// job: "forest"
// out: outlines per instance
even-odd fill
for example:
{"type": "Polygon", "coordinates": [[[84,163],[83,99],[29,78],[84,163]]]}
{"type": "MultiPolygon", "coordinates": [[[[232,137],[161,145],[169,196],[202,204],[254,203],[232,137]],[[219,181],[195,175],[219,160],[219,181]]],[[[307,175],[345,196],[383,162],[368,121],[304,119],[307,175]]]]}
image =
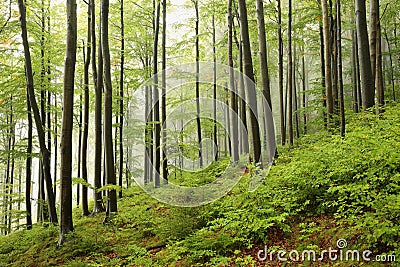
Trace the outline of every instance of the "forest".
{"type": "Polygon", "coordinates": [[[0,266],[388,266],[398,266],[400,251],[400,2],[385,0],[224,0],[54,0],[3,0],[0,10],[0,266]]]}

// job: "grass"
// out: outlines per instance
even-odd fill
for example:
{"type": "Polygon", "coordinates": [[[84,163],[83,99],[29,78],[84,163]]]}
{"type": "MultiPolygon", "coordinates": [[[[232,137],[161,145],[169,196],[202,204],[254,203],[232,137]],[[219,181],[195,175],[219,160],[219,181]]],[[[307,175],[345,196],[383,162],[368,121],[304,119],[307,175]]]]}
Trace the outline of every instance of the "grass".
{"type": "MultiPolygon", "coordinates": [[[[35,225],[31,231],[21,230],[0,238],[0,266],[259,266],[263,265],[270,266],[396,266],[396,262],[383,263],[359,261],[332,262],[325,259],[321,262],[280,262],[274,257],[272,261],[259,261],[256,254],[266,246],[270,251],[282,249],[286,251],[312,249],[320,253],[323,249],[337,248],[337,240],[346,239],[348,249],[371,250],[375,254],[394,255],[399,256],[400,214],[400,119],[399,106],[391,106],[381,115],[367,113],[349,116],[346,138],[326,132],[305,136],[292,148],[279,148],[280,155],[261,187],[254,192],[248,192],[248,186],[252,178],[251,173],[243,175],[241,181],[225,197],[205,206],[191,208],[175,207],[156,201],[136,186],[124,190],[124,197],[118,203],[119,213],[109,225],[101,224],[104,214],[81,218],[79,208],[74,211],[75,230],[61,249],[57,249],[58,228],[50,225],[35,225]],[[155,250],[145,248],[163,245],[155,250]]],[[[171,182],[187,186],[209,183],[219,177],[228,163],[226,158],[197,173],[182,172],[182,176],[175,171],[171,172],[171,182]]]]}

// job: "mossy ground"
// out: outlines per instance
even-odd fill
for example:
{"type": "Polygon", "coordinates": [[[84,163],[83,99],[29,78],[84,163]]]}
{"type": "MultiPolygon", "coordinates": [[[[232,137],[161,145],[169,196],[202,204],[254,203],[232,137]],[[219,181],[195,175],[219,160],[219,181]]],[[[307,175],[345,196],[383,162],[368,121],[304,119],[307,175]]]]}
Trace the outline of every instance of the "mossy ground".
{"type": "MultiPolygon", "coordinates": [[[[223,198],[208,205],[194,208],[173,207],[156,201],[136,186],[124,190],[119,205],[118,215],[107,225],[102,224],[104,214],[81,218],[79,209],[74,210],[75,231],[67,239],[63,247],[57,249],[58,228],[50,225],[35,225],[31,231],[19,230],[8,236],[0,236],[0,266],[262,266],[367,266],[397,265],[400,259],[399,239],[400,229],[400,107],[395,105],[387,108],[384,114],[367,113],[349,116],[346,137],[342,138],[335,133],[323,132],[302,137],[293,148],[279,148],[280,155],[260,188],[254,192],[247,191],[251,174],[244,174],[240,183],[223,198]],[[258,261],[257,252],[266,246],[272,250],[297,250],[312,249],[319,252],[330,247],[336,248],[336,241],[341,238],[346,239],[348,249],[371,250],[375,254],[392,254],[398,257],[397,262],[383,263],[359,261],[329,261],[325,259],[321,262],[280,262],[275,258],[271,261],[258,261]],[[161,248],[150,250],[145,249],[159,244],[167,244],[161,248]]],[[[214,164],[199,174],[185,173],[172,181],[185,185],[208,182],[215,180],[228,162],[224,160],[214,164]]]]}

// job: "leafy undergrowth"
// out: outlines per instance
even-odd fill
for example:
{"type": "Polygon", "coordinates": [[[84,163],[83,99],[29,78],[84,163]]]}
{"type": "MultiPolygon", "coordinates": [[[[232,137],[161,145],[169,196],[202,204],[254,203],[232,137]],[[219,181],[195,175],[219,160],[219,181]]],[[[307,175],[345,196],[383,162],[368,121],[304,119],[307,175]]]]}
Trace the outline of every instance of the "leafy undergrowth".
{"type": "MultiPolygon", "coordinates": [[[[245,174],[236,187],[223,198],[208,205],[194,208],[173,207],[156,201],[148,196],[137,186],[124,190],[124,198],[119,201],[119,213],[108,226],[101,224],[104,214],[86,218],[79,218],[80,210],[75,211],[75,230],[61,249],[57,249],[58,229],[53,226],[36,225],[31,231],[22,230],[0,239],[0,265],[23,266],[245,266],[383,266],[395,266],[397,262],[329,261],[328,255],[321,261],[278,261],[276,255],[277,250],[292,251],[315,250],[318,256],[324,250],[337,249],[337,240],[346,239],[347,245],[343,250],[373,251],[369,258],[374,259],[376,255],[394,255],[400,257],[399,239],[400,231],[400,117],[400,106],[392,106],[382,115],[367,113],[349,116],[346,138],[324,132],[303,137],[294,148],[279,148],[280,155],[260,188],[254,192],[249,192],[250,174],[245,174]],[[264,261],[258,260],[259,251],[267,248],[270,256],[275,251],[275,256],[264,261]]],[[[177,183],[187,185],[196,184],[195,178],[207,176],[212,181],[227,164],[225,160],[208,168],[200,175],[190,174],[185,181],[185,175],[176,179],[177,183]]]]}

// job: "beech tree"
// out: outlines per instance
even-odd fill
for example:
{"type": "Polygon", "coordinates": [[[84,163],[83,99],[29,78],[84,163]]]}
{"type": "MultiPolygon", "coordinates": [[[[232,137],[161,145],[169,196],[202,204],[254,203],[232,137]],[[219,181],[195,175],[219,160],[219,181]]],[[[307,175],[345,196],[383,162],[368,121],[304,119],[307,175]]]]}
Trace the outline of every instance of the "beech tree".
{"type": "Polygon", "coordinates": [[[25,4],[23,0],[19,0],[18,4],[20,15],[20,20],[21,32],[24,50],[25,62],[25,66],[27,89],[30,105],[31,105],[37,130],[43,165],[44,176],[46,184],[46,190],[48,197],[48,204],[50,219],[51,222],[55,224],[58,222],[55,204],[55,200],[52,183],[50,167],[49,152],[46,145],[45,138],[45,133],[42,126],[42,120],[39,109],[37,104],[35,95],[33,74],[32,67],[30,50],[28,40],[28,36],[26,22],[26,8],[25,4]]]}
{"type": "MultiPolygon", "coordinates": [[[[105,172],[107,184],[111,186],[116,186],[116,179],[114,165],[113,140],[112,131],[112,101],[113,97],[111,75],[111,66],[109,42],[109,0],[101,0],[101,37],[102,53],[104,68],[104,82],[105,86],[104,107],[104,137],[105,159],[105,172]]],[[[108,198],[107,202],[105,222],[109,219],[113,212],[117,212],[117,196],[115,187],[108,190],[108,198]]]]}
{"type": "Polygon", "coordinates": [[[367,109],[374,106],[375,102],[375,92],[372,72],[371,67],[370,51],[369,47],[366,17],[366,5],[365,0],[356,0],[355,3],[356,25],[357,33],[358,48],[358,52],[360,63],[360,70],[361,84],[362,94],[363,108],[367,109]]]}
{"type": "Polygon", "coordinates": [[[241,24],[240,27],[243,44],[243,56],[244,74],[248,77],[245,80],[245,86],[247,91],[246,97],[247,95],[249,106],[251,107],[250,114],[250,120],[253,149],[253,162],[257,163],[262,161],[261,154],[261,146],[260,133],[259,126],[257,118],[257,101],[255,83],[253,68],[253,63],[252,59],[250,43],[248,22],[246,2],[245,0],[238,0],[239,6],[238,4],[239,9],[240,19],[241,24]]]}
{"type": "Polygon", "coordinates": [[[75,0],[67,0],[67,15],[68,19],[67,24],[67,44],[64,71],[64,81],[63,85],[64,89],[63,108],[63,118],[61,142],[61,195],[60,226],[60,235],[58,245],[61,246],[65,239],[65,235],[74,230],[72,216],[72,139],[73,117],[74,82],[75,80],[75,70],[77,43],[77,8],[75,0]]]}

